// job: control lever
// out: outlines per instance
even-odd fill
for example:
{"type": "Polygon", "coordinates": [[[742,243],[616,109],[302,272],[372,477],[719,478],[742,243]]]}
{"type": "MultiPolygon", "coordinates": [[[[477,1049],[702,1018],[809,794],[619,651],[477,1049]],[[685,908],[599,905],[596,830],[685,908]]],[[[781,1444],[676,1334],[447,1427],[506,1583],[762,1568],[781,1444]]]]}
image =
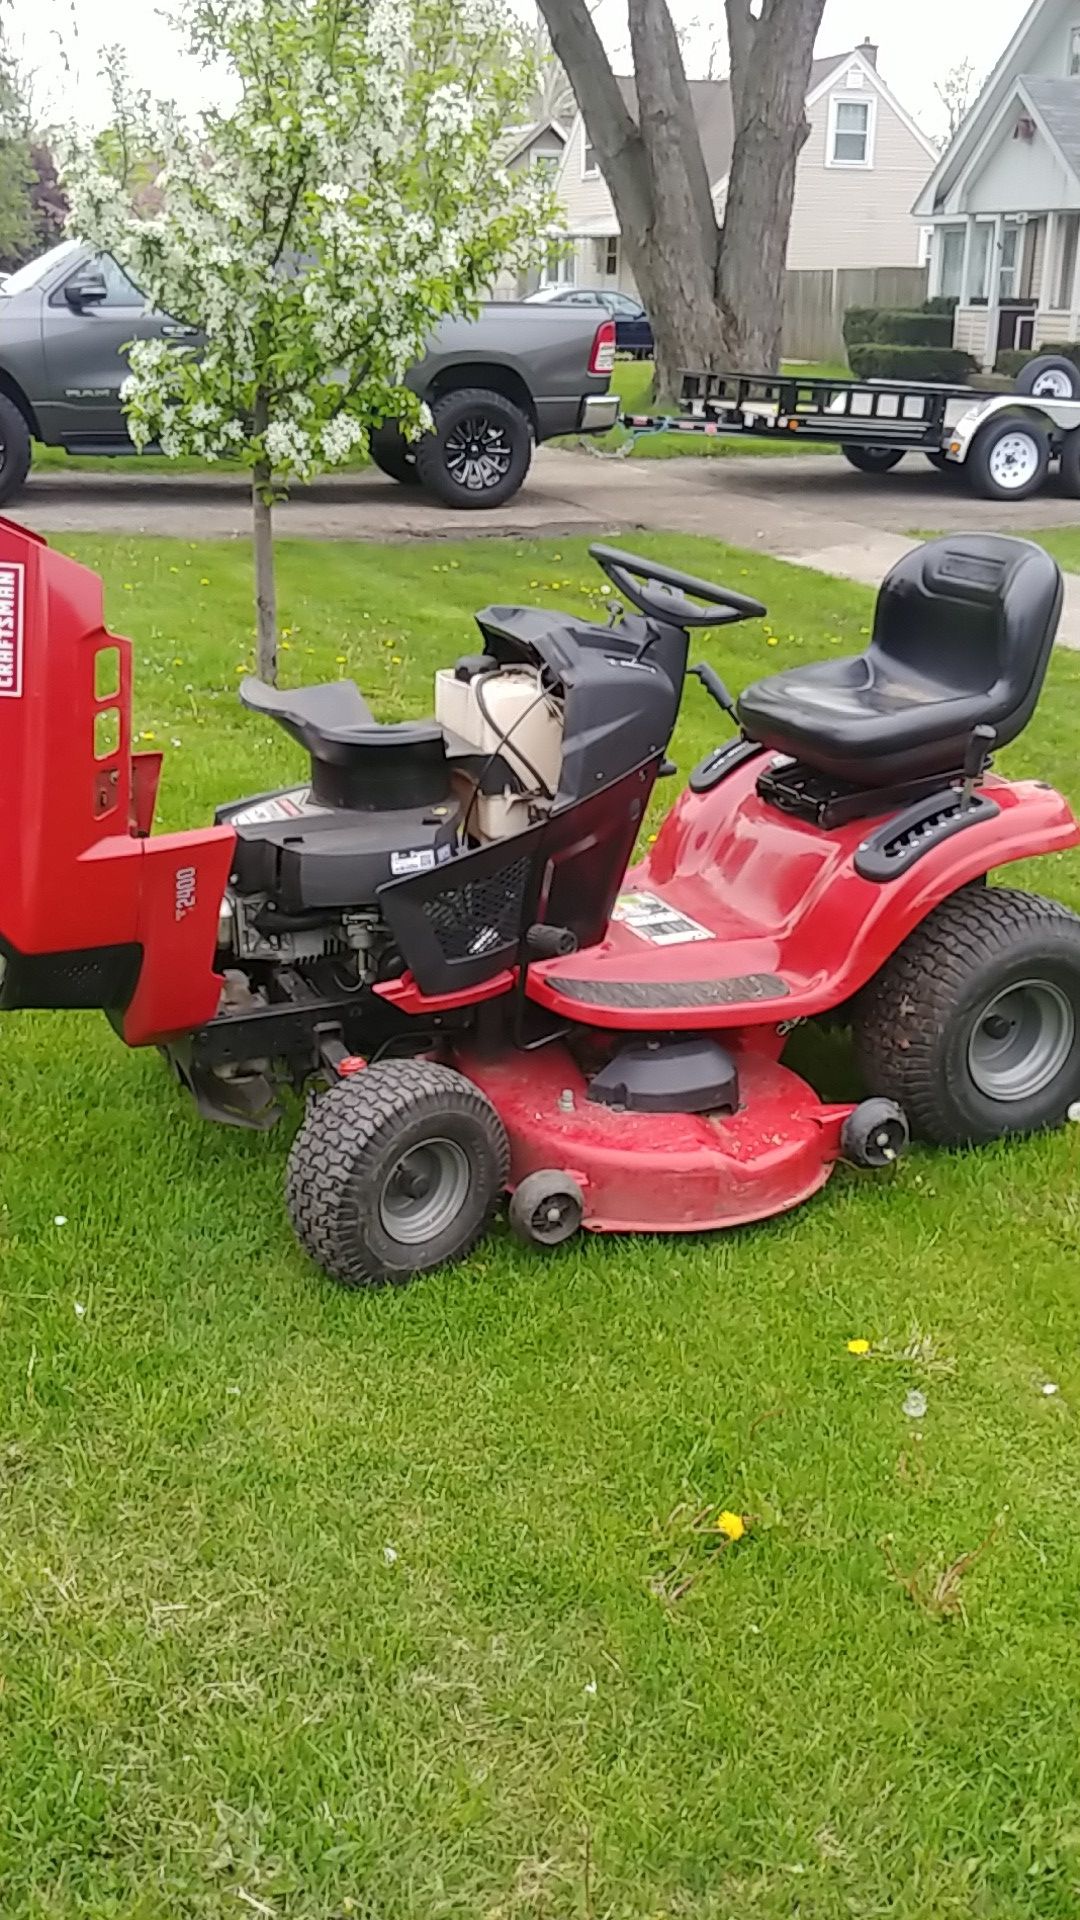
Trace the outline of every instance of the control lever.
{"type": "Polygon", "coordinates": [[[974,728],[967,744],[963,767],[964,778],[961,793],[961,807],[966,811],[974,802],[975,788],[988,767],[996,738],[996,730],[985,723],[974,728]]]}
{"type": "Polygon", "coordinates": [[[689,667],[688,672],[698,679],[710,696],[734,721],[738,725],[738,716],[735,703],[721,678],[708,663],[699,663],[689,667]]]}

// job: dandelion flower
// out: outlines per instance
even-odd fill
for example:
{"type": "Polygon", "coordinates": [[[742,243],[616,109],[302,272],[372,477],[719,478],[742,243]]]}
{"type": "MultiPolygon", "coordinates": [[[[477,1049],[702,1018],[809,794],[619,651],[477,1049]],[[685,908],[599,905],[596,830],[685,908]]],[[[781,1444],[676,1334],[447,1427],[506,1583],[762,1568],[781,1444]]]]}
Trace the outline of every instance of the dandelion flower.
{"type": "Polygon", "coordinates": [[[856,1355],[864,1355],[870,1351],[870,1341],[864,1338],[854,1338],[847,1341],[847,1351],[856,1355]]]}
{"type": "Polygon", "coordinates": [[[718,1515],[716,1524],[718,1529],[729,1541],[736,1542],[744,1537],[746,1530],[745,1523],[741,1515],[729,1510],[723,1510],[718,1515]]]}

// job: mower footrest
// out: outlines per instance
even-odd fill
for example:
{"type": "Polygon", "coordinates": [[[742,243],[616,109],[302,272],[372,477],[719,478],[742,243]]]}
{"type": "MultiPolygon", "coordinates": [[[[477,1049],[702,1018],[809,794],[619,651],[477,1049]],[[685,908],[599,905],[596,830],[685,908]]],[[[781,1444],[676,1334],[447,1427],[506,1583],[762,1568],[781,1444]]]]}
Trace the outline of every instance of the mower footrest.
{"type": "Polygon", "coordinates": [[[548,976],[561,998],[585,1005],[618,1009],[649,1009],[653,1010],[701,1008],[785,998],[789,991],[786,982],[776,974],[758,973],[713,980],[679,981],[623,981],[568,979],[560,973],[548,976]]]}

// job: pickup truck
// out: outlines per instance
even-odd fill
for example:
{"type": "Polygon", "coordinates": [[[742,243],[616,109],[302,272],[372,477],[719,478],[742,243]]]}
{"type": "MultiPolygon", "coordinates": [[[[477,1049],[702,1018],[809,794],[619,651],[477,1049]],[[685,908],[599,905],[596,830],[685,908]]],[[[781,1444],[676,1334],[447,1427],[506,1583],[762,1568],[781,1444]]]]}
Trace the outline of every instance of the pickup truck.
{"type": "MultiPolygon", "coordinates": [[[[615,325],[606,313],[571,307],[490,302],[476,320],[450,319],[438,329],[424,358],[409,372],[408,383],[431,407],[434,430],[409,444],[391,421],[371,434],[371,458],[398,483],[423,485],[449,507],[486,508],[502,505],[518,491],[528,472],[534,444],[557,435],[606,431],[617,421],[619,402],[608,390],[615,356],[615,325]]],[[[125,347],[135,339],[164,336],[198,348],[199,330],[153,310],[116,261],[76,241],[67,241],[12,274],[0,289],[0,504],[13,498],[28,476],[34,439],[78,455],[132,454],[119,391],[128,371],[125,347]]]]}

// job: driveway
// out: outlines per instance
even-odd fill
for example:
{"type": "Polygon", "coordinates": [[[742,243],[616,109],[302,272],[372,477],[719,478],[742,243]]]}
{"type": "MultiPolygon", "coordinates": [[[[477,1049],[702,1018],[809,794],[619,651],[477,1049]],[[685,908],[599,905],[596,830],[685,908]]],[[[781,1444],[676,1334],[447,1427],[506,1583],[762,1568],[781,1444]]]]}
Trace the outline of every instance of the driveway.
{"type": "MultiPolygon", "coordinates": [[[[630,460],[545,448],[538,452],[526,488],[505,508],[473,514],[449,511],[420,491],[399,486],[372,472],[327,478],[296,493],[275,512],[281,536],[395,541],[665,530],[700,533],[874,585],[921,532],[978,529],[1018,532],[1077,523],[1079,504],[1052,489],[1026,502],[1008,505],[975,499],[960,477],[939,475],[916,453],[884,477],[858,474],[838,455],[767,458],[630,460]]],[[[198,537],[247,538],[251,525],[244,477],[115,472],[104,461],[97,471],[47,471],[33,478],[10,513],[42,532],[117,532],[198,537]]],[[[1080,591],[1068,594],[1062,639],[1080,646],[1080,591]]]]}

